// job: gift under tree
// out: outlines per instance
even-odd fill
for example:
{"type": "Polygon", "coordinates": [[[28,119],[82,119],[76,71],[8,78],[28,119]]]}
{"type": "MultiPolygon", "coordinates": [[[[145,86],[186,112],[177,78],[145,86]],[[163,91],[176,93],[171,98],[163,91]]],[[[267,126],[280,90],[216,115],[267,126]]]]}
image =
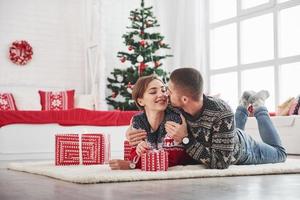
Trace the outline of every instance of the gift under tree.
{"type": "Polygon", "coordinates": [[[168,78],[168,73],[163,69],[161,60],[173,55],[164,54],[163,49],[171,49],[164,41],[164,37],[160,35],[160,33],[155,32],[155,28],[159,26],[157,19],[153,16],[152,7],[144,7],[144,0],[141,0],[141,7],[130,12],[131,26],[127,27],[129,31],[122,36],[128,51],[124,52],[118,52],[117,57],[119,58],[122,65],[129,66],[123,69],[116,68],[111,72],[112,76],[107,79],[109,83],[106,87],[112,91],[106,99],[108,104],[114,107],[114,109],[125,110],[138,110],[131,96],[132,88],[139,77],[152,74],[154,73],[161,77],[164,82],[166,82],[168,78]]]}

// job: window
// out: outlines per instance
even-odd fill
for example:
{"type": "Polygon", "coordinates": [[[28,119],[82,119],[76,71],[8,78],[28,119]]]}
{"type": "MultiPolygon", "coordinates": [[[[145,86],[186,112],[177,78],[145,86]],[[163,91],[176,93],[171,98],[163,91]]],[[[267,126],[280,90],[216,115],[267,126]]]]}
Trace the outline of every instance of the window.
{"type": "Polygon", "coordinates": [[[242,9],[246,9],[262,5],[269,2],[269,0],[242,0],[241,3],[242,1],[241,6],[242,4],[242,9]]]}
{"type": "Polygon", "coordinates": [[[298,95],[300,95],[300,81],[299,77],[300,71],[300,62],[296,62],[296,63],[285,64],[285,65],[280,66],[281,81],[280,90],[280,102],[283,102],[290,97],[294,97],[298,95]]]}
{"type": "Polygon", "coordinates": [[[241,61],[243,64],[256,62],[273,59],[274,58],[274,54],[273,23],[273,14],[268,14],[260,16],[241,21],[241,61]]]}
{"type": "Polygon", "coordinates": [[[237,64],[237,54],[236,33],[236,25],[234,24],[228,24],[230,25],[223,26],[219,28],[217,28],[211,31],[211,57],[210,61],[211,65],[211,68],[215,68],[214,69],[223,67],[234,66],[237,64]]]}
{"type": "Polygon", "coordinates": [[[300,6],[295,6],[295,7],[284,9],[279,12],[279,25],[280,23],[279,30],[279,35],[280,53],[280,57],[284,57],[298,55],[300,54],[300,28],[299,24],[300,14],[300,6]]]}
{"type": "Polygon", "coordinates": [[[258,91],[262,89],[268,90],[270,94],[270,96],[265,102],[267,107],[271,110],[275,110],[273,102],[274,102],[274,67],[264,67],[260,68],[252,69],[242,71],[241,74],[241,91],[249,90],[258,91]],[[262,87],[263,84],[263,89],[262,87]]]}
{"type": "Polygon", "coordinates": [[[244,90],[251,90],[258,91],[264,89],[270,91],[270,98],[265,102],[270,111],[275,111],[276,106],[292,96],[296,97],[300,92],[299,86],[300,82],[298,77],[300,73],[300,28],[299,24],[300,14],[300,0],[233,0],[228,1],[216,0],[207,0],[209,8],[208,30],[207,34],[208,38],[208,66],[207,71],[209,81],[208,90],[210,94],[218,94],[234,108],[238,103],[239,98],[244,90]]]}
{"type": "Polygon", "coordinates": [[[237,16],[236,15],[236,0],[225,0],[227,1],[221,0],[210,0],[210,2],[212,6],[210,6],[210,18],[211,22],[215,22],[233,17],[237,16]]]}
{"type": "Polygon", "coordinates": [[[233,97],[238,97],[237,90],[238,85],[237,82],[237,77],[236,72],[232,72],[230,73],[226,73],[212,76],[210,80],[212,81],[210,83],[211,87],[211,91],[210,95],[214,96],[218,96],[226,101],[231,105],[232,109],[236,109],[235,108],[237,105],[235,101],[231,101],[235,98],[230,98],[233,97]]]}

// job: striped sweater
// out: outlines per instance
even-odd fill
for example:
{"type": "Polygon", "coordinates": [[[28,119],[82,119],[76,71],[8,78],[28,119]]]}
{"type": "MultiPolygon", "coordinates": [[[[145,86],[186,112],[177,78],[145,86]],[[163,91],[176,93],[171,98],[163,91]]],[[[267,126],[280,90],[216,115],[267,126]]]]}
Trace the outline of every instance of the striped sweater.
{"type": "Polygon", "coordinates": [[[237,131],[235,128],[234,115],[229,105],[220,99],[204,95],[203,106],[202,110],[196,116],[192,116],[187,113],[183,112],[187,122],[190,142],[186,145],[185,144],[186,151],[193,159],[202,163],[209,168],[216,169],[224,169],[229,167],[229,165],[237,163],[241,153],[241,146],[237,131]]]}

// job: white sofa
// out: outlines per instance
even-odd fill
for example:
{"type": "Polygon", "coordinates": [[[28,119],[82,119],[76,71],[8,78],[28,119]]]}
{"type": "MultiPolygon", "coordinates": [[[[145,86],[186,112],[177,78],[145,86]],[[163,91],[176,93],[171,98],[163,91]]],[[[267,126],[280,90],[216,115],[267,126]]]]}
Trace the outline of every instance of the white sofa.
{"type": "MultiPolygon", "coordinates": [[[[123,143],[125,139],[125,132],[128,126],[63,126],[56,124],[13,124],[11,125],[7,125],[0,128],[0,161],[19,160],[46,159],[54,159],[55,144],[54,135],[58,133],[101,133],[110,134],[111,142],[111,158],[123,158],[123,143]]],[[[282,117],[278,116],[276,117],[271,117],[274,124],[278,129],[284,146],[286,147],[288,154],[300,154],[300,116],[290,116],[282,117]]],[[[245,128],[248,134],[260,141],[260,136],[258,131],[256,119],[252,116],[248,120],[245,128]]]]}
{"type": "Polygon", "coordinates": [[[101,133],[110,134],[111,158],[116,158],[123,159],[123,143],[125,139],[125,132],[129,126],[62,126],[58,124],[52,124],[13,124],[4,126],[0,128],[0,161],[25,160],[54,160],[55,156],[55,134],[62,133],[62,134],[85,133],[101,133]]]}
{"type": "MultiPolygon", "coordinates": [[[[125,138],[125,132],[128,126],[82,126],[78,125],[74,126],[62,126],[56,123],[52,123],[50,124],[13,124],[0,127],[0,162],[16,160],[54,159],[55,143],[55,134],[62,133],[62,134],[79,133],[101,133],[110,134],[111,142],[111,158],[123,158],[123,142],[125,138]]],[[[66,90],[66,88],[55,88],[23,86],[17,86],[13,87],[9,86],[0,86],[0,93],[8,92],[13,94],[18,110],[29,110],[34,111],[41,110],[40,98],[37,90],[54,91],[66,90]]],[[[94,109],[95,105],[93,95],[77,94],[75,90],[75,108],[94,109]]]]}
{"type": "MultiPolygon", "coordinates": [[[[271,117],[271,120],[278,130],[281,139],[283,144],[286,149],[288,154],[300,154],[300,116],[298,115],[294,115],[290,116],[277,116],[271,117]]],[[[253,137],[258,140],[261,140],[258,130],[257,123],[255,117],[249,117],[245,127],[246,132],[253,137]]]]}

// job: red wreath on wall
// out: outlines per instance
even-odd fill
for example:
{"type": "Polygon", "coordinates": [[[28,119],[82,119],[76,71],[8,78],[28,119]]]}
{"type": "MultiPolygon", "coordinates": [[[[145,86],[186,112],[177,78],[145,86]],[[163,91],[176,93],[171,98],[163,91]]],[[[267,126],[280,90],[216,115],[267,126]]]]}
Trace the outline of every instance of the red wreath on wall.
{"type": "Polygon", "coordinates": [[[12,62],[19,65],[26,65],[32,58],[33,53],[32,48],[28,42],[24,40],[20,40],[22,41],[17,41],[13,42],[9,49],[9,57],[12,62]]]}

